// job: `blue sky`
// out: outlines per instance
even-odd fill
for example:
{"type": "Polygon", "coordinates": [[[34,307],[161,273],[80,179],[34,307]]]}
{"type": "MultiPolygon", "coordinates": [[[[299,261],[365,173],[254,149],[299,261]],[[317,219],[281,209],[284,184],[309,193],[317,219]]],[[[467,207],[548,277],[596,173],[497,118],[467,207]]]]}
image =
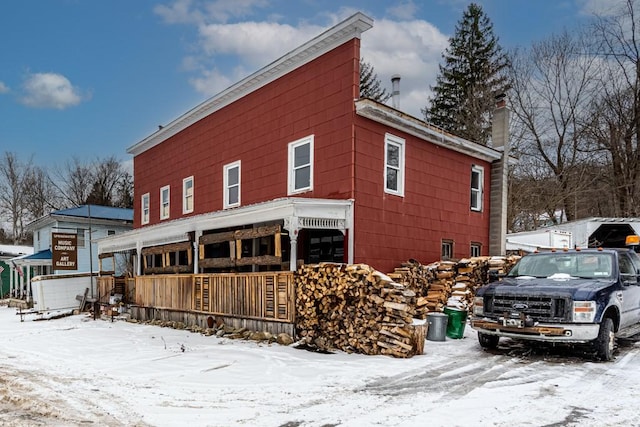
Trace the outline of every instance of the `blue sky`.
{"type": "MultiPolygon", "coordinates": [[[[25,160],[32,156],[36,164],[55,168],[74,157],[88,161],[113,155],[123,161],[131,160],[126,149],[201,102],[269,63],[357,11],[361,11],[374,19],[374,28],[362,34],[362,56],[371,63],[387,88],[391,74],[402,74],[400,108],[415,116],[425,104],[429,86],[434,84],[441,53],[469,1],[457,0],[394,1],[346,0],[5,0],[0,5],[0,151],[12,151],[25,160]]],[[[496,34],[504,48],[524,46],[587,20],[589,11],[611,0],[478,0],[493,23],[496,34]]]]}

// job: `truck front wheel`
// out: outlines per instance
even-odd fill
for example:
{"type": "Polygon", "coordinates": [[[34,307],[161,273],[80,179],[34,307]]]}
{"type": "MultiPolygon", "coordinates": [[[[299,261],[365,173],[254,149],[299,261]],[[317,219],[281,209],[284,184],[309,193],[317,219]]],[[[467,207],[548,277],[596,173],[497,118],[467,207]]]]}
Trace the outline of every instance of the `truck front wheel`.
{"type": "Polygon", "coordinates": [[[482,348],[490,349],[494,349],[497,348],[499,341],[499,336],[495,335],[491,335],[482,333],[478,333],[478,337],[479,343],[482,348]]]}
{"type": "Polygon", "coordinates": [[[594,344],[596,355],[600,360],[607,361],[611,361],[613,358],[613,354],[615,347],[615,337],[613,320],[607,317],[601,321],[598,337],[595,341],[594,344]]]}

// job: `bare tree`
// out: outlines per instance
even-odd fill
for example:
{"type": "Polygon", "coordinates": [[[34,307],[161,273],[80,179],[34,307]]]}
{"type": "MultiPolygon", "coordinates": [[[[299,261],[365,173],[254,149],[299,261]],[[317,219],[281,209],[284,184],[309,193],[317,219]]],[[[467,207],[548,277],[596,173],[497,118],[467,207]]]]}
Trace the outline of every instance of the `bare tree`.
{"type": "Polygon", "coordinates": [[[37,219],[50,213],[51,211],[59,209],[62,205],[58,188],[53,183],[45,168],[34,165],[28,177],[27,194],[27,208],[32,218],[37,219]]]}
{"type": "Polygon", "coordinates": [[[65,207],[76,206],[85,204],[93,186],[93,174],[92,165],[83,163],[79,158],[73,157],[71,160],[67,161],[61,169],[56,169],[55,176],[56,185],[65,201],[65,207]]]}
{"type": "Polygon", "coordinates": [[[515,172],[533,179],[543,177],[548,189],[538,193],[550,199],[538,204],[547,205],[555,204],[554,209],[561,209],[569,220],[576,218],[575,198],[591,184],[580,177],[579,166],[589,161],[595,155],[584,136],[584,124],[590,102],[598,84],[596,77],[598,63],[594,55],[588,55],[588,45],[584,36],[565,33],[533,45],[531,49],[512,53],[510,69],[512,85],[511,98],[518,137],[514,152],[521,156],[521,164],[515,172]],[[553,176],[553,182],[548,181],[553,176]]]}
{"type": "Polygon", "coordinates": [[[11,232],[14,244],[18,244],[25,241],[24,224],[28,219],[28,197],[27,193],[29,180],[32,168],[32,158],[22,163],[15,153],[5,152],[0,161],[0,212],[5,218],[9,218],[12,227],[11,232]]]}
{"type": "Polygon", "coordinates": [[[123,166],[115,157],[111,156],[103,159],[98,158],[91,163],[84,163],[77,158],[73,159],[65,164],[63,168],[58,170],[56,175],[57,181],[56,186],[60,191],[68,206],[74,206],[86,204],[92,204],[110,206],[121,205],[123,197],[123,191],[132,186],[129,174],[123,166]]]}
{"type": "Polygon", "coordinates": [[[621,7],[608,16],[599,16],[594,23],[594,31],[600,62],[600,73],[602,80],[600,87],[600,97],[593,102],[589,124],[589,135],[595,144],[607,152],[610,165],[609,180],[616,216],[635,216],[640,214],[640,149],[638,142],[640,131],[640,35],[636,20],[640,17],[635,11],[638,5],[636,0],[626,0],[621,7]]]}
{"type": "Polygon", "coordinates": [[[117,187],[124,175],[124,171],[119,162],[113,156],[106,159],[95,161],[93,169],[93,185],[91,191],[86,200],[86,203],[91,204],[110,206],[114,204],[115,195],[117,187]]]}

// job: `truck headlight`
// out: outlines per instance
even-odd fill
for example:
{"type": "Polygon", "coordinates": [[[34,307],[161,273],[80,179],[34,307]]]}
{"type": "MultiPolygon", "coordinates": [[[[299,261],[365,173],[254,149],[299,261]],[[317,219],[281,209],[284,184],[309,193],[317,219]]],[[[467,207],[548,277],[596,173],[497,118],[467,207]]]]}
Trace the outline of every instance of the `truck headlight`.
{"type": "Polygon", "coordinates": [[[475,315],[482,316],[484,313],[484,301],[483,297],[476,297],[474,298],[473,309],[473,314],[475,315]]]}
{"type": "Polygon", "coordinates": [[[594,321],[596,312],[596,305],[595,301],[573,301],[573,322],[580,323],[591,323],[594,321]]]}

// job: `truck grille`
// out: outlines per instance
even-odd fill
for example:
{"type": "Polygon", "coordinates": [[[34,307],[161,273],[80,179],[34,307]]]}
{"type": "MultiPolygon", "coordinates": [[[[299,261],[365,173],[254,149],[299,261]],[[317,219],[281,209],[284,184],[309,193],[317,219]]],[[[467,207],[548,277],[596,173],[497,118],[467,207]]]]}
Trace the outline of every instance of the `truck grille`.
{"type": "Polygon", "coordinates": [[[511,318],[522,313],[529,316],[535,320],[549,322],[558,322],[571,320],[571,299],[567,297],[529,296],[514,295],[492,295],[484,297],[484,308],[485,316],[494,317],[504,316],[506,312],[511,318]]]}

